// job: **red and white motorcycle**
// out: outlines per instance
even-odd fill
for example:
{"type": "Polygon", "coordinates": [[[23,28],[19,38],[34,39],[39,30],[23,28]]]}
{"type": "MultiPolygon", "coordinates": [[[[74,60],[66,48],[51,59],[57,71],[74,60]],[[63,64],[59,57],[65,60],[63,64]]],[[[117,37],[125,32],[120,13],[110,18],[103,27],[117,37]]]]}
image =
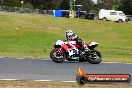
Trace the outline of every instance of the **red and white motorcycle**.
{"type": "Polygon", "coordinates": [[[90,50],[85,50],[83,47],[76,43],[76,41],[65,41],[59,40],[54,44],[54,48],[50,53],[50,58],[55,62],[60,63],[64,61],[65,60],[71,61],[75,61],[88,62],[92,64],[99,64],[102,60],[102,56],[100,52],[96,50],[95,51],[95,47],[99,46],[98,45],[98,43],[94,42],[89,43],[91,44],[86,44],[89,49],[90,50]]]}

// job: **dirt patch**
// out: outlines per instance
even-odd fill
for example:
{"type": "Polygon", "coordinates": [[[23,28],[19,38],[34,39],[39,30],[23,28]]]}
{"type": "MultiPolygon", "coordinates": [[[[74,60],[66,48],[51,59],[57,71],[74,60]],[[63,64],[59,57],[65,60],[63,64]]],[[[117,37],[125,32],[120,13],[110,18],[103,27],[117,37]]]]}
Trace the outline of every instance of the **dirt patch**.
{"type": "Polygon", "coordinates": [[[54,26],[48,26],[47,28],[51,30],[60,30],[63,29],[55,26],[54,26]]]}

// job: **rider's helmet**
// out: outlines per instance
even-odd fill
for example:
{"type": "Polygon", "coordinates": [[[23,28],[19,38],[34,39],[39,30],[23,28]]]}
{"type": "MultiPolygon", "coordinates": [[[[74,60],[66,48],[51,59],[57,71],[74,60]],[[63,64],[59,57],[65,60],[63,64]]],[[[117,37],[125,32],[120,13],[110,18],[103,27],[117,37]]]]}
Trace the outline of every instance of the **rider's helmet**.
{"type": "Polygon", "coordinates": [[[66,36],[67,40],[74,41],[78,36],[70,30],[69,30],[67,31],[66,32],[66,36]]]}

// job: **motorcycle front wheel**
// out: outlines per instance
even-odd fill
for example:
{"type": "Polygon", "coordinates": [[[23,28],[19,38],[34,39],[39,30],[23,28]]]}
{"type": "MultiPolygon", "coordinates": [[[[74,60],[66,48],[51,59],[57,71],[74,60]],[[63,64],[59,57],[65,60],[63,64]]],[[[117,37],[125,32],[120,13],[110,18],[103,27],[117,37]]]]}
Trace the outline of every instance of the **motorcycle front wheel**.
{"type": "Polygon", "coordinates": [[[62,63],[64,61],[66,56],[65,53],[56,51],[54,48],[50,53],[50,57],[54,62],[58,63],[62,63]]]}
{"type": "Polygon", "coordinates": [[[92,64],[99,64],[102,60],[102,56],[100,52],[96,50],[91,50],[89,53],[88,57],[87,58],[88,62],[92,64]]]}

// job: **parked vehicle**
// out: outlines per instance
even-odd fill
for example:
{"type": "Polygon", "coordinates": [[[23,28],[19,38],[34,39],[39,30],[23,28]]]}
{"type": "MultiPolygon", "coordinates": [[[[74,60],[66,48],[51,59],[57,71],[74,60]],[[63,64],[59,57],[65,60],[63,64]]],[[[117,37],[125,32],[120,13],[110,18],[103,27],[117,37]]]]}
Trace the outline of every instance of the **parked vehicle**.
{"type": "Polygon", "coordinates": [[[73,61],[88,62],[94,64],[98,64],[102,61],[102,57],[101,53],[97,50],[95,50],[95,47],[99,46],[98,45],[98,43],[94,42],[89,43],[91,44],[87,44],[87,46],[89,49],[89,51],[86,50],[81,46],[76,43],[76,41],[66,41],[58,40],[54,45],[54,49],[52,50],[50,54],[50,58],[55,62],[60,63],[64,61],[64,60],[73,61]]]}
{"type": "Polygon", "coordinates": [[[125,14],[121,11],[109,10],[101,9],[99,12],[99,20],[103,20],[107,21],[107,20],[119,22],[121,23],[122,22],[127,22],[128,20],[128,19],[125,14]]]}

